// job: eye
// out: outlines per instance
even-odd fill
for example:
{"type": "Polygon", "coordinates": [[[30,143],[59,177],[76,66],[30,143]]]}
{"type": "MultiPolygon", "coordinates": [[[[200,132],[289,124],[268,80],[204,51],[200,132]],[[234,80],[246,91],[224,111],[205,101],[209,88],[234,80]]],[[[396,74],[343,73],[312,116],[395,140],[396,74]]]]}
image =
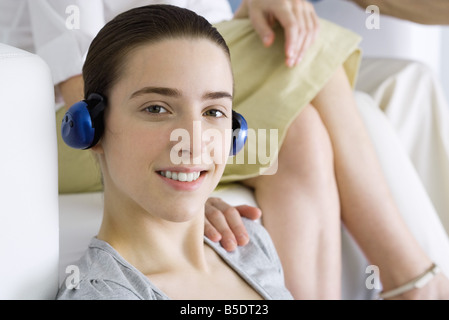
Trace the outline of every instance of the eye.
{"type": "Polygon", "coordinates": [[[215,117],[219,118],[217,117],[223,117],[224,115],[224,113],[220,111],[215,109],[210,109],[212,110],[208,110],[205,112],[204,113],[205,116],[215,117]]]}
{"type": "Polygon", "coordinates": [[[162,113],[167,113],[168,111],[163,107],[159,105],[152,105],[147,107],[143,110],[149,113],[159,114],[162,113]]]}

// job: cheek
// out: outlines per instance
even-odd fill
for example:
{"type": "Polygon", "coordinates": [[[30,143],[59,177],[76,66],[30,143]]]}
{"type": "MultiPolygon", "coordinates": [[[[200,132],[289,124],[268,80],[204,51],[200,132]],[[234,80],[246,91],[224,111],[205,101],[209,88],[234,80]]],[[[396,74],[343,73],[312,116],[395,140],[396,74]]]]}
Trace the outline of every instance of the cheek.
{"type": "Polygon", "coordinates": [[[142,170],[148,170],[152,163],[162,157],[168,148],[167,140],[164,133],[156,129],[146,127],[135,123],[132,125],[127,125],[120,129],[120,127],[116,127],[106,133],[103,146],[105,157],[109,170],[114,169],[115,172],[122,172],[129,176],[139,175],[142,170]]]}
{"type": "Polygon", "coordinates": [[[107,128],[104,135],[105,147],[105,153],[108,150],[115,150],[115,152],[127,155],[139,152],[139,150],[144,150],[148,149],[152,146],[156,146],[161,144],[163,132],[158,128],[149,124],[139,120],[131,114],[125,113],[117,114],[111,113],[107,119],[107,128]]]}
{"type": "Polygon", "coordinates": [[[232,135],[232,131],[230,128],[226,129],[222,128],[211,128],[203,132],[203,138],[206,142],[207,148],[206,162],[210,163],[213,162],[215,166],[216,173],[221,175],[223,172],[229,157],[231,147],[232,135]]]}
{"type": "Polygon", "coordinates": [[[230,153],[232,142],[232,130],[229,126],[225,128],[220,128],[219,132],[217,135],[217,137],[213,137],[213,141],[215,141],[214,146],[217,151],[215,158],[215,162],[219,165],[223,165],[223,166],[227,163],[230,153]]]}
{"type": "Polygon", "coordinates": [[[208,146],[209,152],[213,158],[214,163],[219,166],[226,164],[229,155],[231,143],[231,135],[232,133],[230,129],[225,131],[215,131],[215,133],[211,135],[210,133],[206,134],[205,138],[208,142],[208,146]]]}

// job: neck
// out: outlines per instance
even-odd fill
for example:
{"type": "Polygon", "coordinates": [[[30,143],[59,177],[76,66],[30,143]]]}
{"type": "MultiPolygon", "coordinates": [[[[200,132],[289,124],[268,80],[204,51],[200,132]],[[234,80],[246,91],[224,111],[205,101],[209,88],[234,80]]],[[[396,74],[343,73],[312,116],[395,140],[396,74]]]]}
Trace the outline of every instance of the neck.
{"type": "Polygon", "coordinates": [[[199,271],[208,271],[208,266],[205,252],[204,235],[204,209],[196,214],[191,220],[184,222],[175,222],[164,220],[153,214],[137,206],[122,206],[108,200],[105,192],[105,206],[102,224],[97,237],[109,243],[126,260],[146,275],[193,268],[199,271]]]}

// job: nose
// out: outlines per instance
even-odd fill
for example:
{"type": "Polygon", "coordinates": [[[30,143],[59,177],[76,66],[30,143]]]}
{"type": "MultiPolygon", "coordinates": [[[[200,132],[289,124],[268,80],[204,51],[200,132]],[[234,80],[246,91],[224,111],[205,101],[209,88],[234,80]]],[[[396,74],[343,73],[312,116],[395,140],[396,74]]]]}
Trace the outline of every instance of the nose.
{"type": "Polygon", "coordinates": [[[170,139],[177,142],[173,145],[170,153],[171,159],[174,164],[202,164],[203,156],[206,152],[207,148],[207,143],[203,139],[203,133],[204,129],[200,117],[190,116],[185,116],[177,122],[177,128],[173,130],[170,139]]]}

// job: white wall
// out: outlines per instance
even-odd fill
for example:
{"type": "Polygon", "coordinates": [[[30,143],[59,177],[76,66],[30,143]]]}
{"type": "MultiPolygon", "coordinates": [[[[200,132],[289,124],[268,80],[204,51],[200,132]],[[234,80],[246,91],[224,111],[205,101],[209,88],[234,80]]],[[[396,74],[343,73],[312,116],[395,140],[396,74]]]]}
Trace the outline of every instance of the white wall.
{"type": "Polygon", "coordinates": [[[448,100],[449,102],[449,26],[442,28],[442,35],[441,33],[442,41],[442,60],[441,77],[443,84],[444,89],[448,100]]]}

